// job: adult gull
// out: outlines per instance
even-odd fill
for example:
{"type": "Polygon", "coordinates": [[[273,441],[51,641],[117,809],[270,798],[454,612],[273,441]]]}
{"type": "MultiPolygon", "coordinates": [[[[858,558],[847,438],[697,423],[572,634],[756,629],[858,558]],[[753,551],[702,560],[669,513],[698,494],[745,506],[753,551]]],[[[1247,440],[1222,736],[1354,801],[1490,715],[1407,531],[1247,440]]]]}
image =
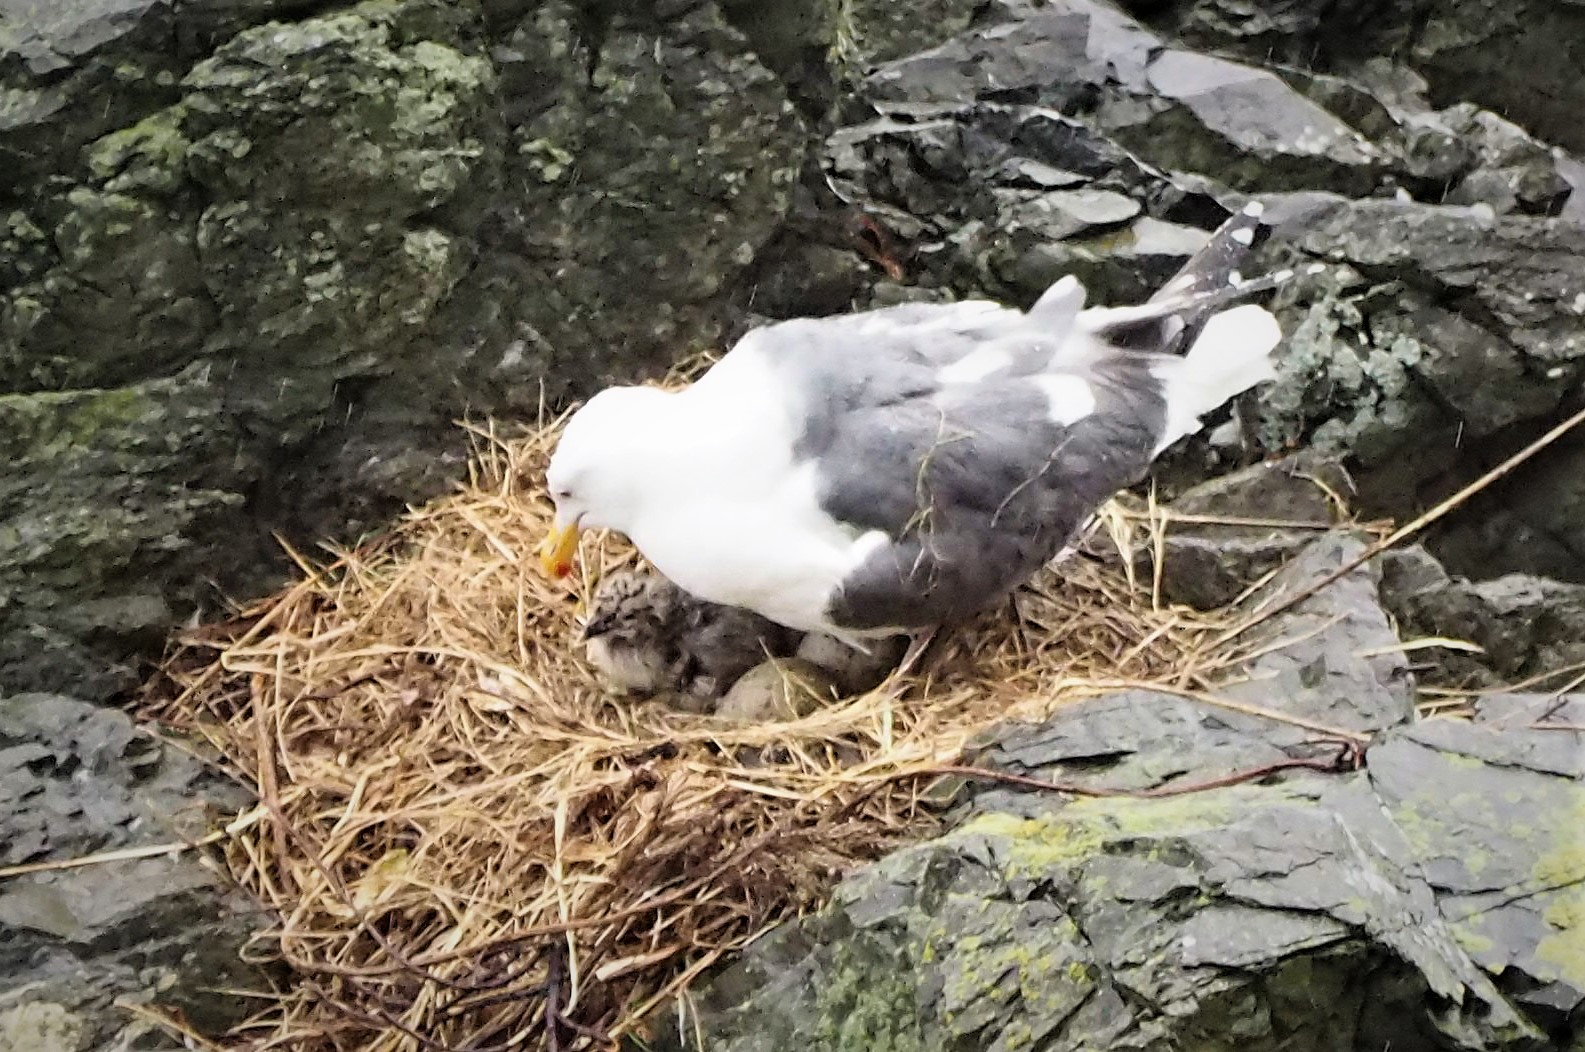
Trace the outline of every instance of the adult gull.
{"type": "Polygon", "coordinates": [[[1057,281],[1027,312],[986,301],[903,305],[830,317],[782,321],[751,331],[692,385],[677,391],[629,385],[601,390],[569,419],[546,472],[556,520],[539,554],[548,574],[571,573],[580,530],[602,528],[623,532],[660,573],[701,600],[748,609],[793,629],[826,633],[862,648],[865,639],[959,623],[1015,589],[1057,554],[1108,497],[1141,479],[1159,452],[1200,427],[1201,417],[1274,374],[1270,355],[1282,336],[1275,318],[1259,305],[1237,301],[1291,277],[1290,271],[1246,281],[1237,270],[1261,228],[1258,203],[1232,216],[1154,298],[1134,307],[1085,309],[1085,288],[1072,276],[1057,281]]]}

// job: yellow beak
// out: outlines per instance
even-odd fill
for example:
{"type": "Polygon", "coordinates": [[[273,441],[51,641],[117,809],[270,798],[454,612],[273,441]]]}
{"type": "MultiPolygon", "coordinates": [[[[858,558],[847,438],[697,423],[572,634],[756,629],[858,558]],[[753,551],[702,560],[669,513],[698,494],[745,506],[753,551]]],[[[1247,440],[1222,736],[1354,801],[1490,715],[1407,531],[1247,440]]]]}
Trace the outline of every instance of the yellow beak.
{"type": "Polygon", "coordinates": [[[576,524],[564,524],[557,520],[537,551],[542,570],[549,576],[558,579],[567,577],[572,573],[580,539],[580,530],[576,524]]]}

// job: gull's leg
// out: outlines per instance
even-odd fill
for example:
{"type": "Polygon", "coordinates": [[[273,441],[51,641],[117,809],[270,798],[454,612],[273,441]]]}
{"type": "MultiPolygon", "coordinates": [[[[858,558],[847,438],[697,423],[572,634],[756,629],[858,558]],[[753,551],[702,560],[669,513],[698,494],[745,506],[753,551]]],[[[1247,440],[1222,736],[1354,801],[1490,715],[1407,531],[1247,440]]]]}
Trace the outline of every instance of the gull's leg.
{"type": "Polygon", "coordinates": [[[911,671],[934,640],[938,631],[937,626],[911,633],[909,645],[897,666],[894,675],[904,675],[911,671]]]}

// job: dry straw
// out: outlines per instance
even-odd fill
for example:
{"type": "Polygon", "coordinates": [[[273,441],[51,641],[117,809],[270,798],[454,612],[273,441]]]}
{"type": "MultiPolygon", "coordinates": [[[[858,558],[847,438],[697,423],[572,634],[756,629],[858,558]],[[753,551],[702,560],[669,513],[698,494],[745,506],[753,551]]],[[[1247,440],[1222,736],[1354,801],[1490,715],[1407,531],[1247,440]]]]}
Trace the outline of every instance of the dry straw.
{"type": "MultiPolygon", "coordinates": [[[[599,1047],[624,1036],[642,1037],[646,1012],[768,928],[818,904],[841,874],[934,826],[926,791],[980,730],[1132,683],[1202,691],[1234,660],[1224,619],[1163,606],[1149,577],[1134,578],[1130,559],[1070,559],[974,626],[943,639],[918,673],[790,723],[738,725],[608,696],[582,662],[575,642],[577,598],[539,575],[533,554],[550,516],[537,484],[558,428],[551,424],[509,441],[483,433],[469,482],[454,495],[410,512],[387,537],[317,566],[300,557],[301,580],[227,623],[187,634],[149,695],[149,715],[180,732],[206,740],[261,803],[223,844],[225,865],[276,921],[253,952],[286,965],[292,980],[264,1012],[228,1040],[235,1049],[393,1050],[599,1047]]],[[[1159,514],[1126,515],[1112,505],[1092,537],[1092,547],[1133,552],[1159,538],[1159,514]]],[[[634,557],[614,540],[585,542],[584,582],[634,557]]]]}

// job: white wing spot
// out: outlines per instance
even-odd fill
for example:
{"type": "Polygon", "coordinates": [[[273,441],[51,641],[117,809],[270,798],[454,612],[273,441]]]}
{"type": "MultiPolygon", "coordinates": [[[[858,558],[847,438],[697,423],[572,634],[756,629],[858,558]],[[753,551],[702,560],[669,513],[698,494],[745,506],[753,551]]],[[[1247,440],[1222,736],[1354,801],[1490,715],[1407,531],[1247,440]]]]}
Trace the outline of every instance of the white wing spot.
{"type": "Polygon", "coordinates": [[[1048,398],[1050,419],[1061,426],[1069,426],[1093,413],[1096,406],[1095,396],[1090,384],[1079,376],[1059,373],[1035,377],[1034,381],[1048,398]]]}
{"type": "Polygon", "coordinates": [[[1254,238],[1254,230],[1251,228],[1242,228],[1233,231],[1230,236],[1232,240],[1246,246],[1252,245],[1254,238]]]}
{"type": "Polygon", "coordinates": [[[936,376],[937,382],[944,385],[975,383],[1011,365],[1014,360],[1008,350],[997,348],[981,348],[938,370],[936,376]]]}
{"type": "Polygon", "coordinates": [[[1258,219],[1262,216],[1264,209],[1263,203],[1258,201],[1250,201],[1243,206],[1242,211],[1247,216],[1258,219]]]}

